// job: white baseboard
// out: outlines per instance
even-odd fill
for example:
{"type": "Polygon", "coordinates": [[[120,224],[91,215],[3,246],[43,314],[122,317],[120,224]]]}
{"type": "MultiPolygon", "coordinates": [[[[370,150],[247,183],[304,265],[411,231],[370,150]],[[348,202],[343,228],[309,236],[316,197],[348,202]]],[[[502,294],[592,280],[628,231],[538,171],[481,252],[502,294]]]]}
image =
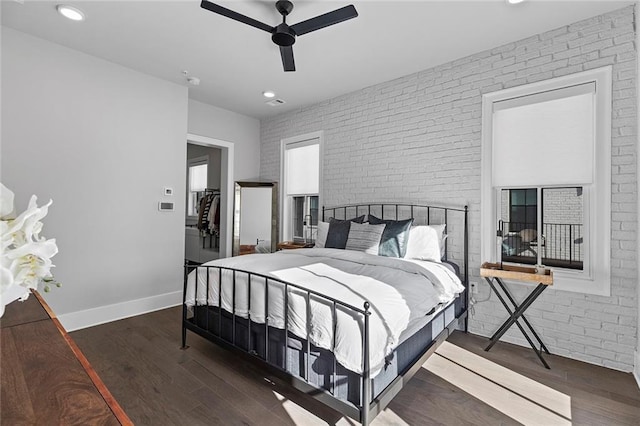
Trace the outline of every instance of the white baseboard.
{"type": "Polygon", "coordinates": [[[168,293],[124,302],[70,313],[61,315],[57,317],[67,331],[69,332],[106,323],[175,306],[182,304],[182,291],[168,293]]]}

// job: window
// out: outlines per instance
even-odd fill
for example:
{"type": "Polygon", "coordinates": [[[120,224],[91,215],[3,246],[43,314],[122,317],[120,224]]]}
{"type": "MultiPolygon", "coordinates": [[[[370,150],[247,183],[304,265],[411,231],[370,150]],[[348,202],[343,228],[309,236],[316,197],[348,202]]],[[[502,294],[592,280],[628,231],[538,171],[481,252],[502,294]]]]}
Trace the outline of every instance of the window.
{"type": "Polygon", "coordinates": [[[529,264],[543,264],[549,267],[584,270],[583,229],[584,206],[583,187],[548,188],[540,187],[523,189],[501,189],[500,206],[501,215],[498,224],[498,234],[501,238],[501,261],[529,264]],[[540,227],[537,220],[538,213],[541,215],[540,227]],[[536,202],[540,199],[541,203],[536,202]]]}
{"type": "Polygon", "coordinates": [[[282,180],[283,184],[282,205],[282,221],[283,239],[299,242],[314,242],[317,230],[319,211],[320,173],[320,158],[322,133],[319,132],[282,141],[282,180]]]}
{"type": "Polygon", "coordinates": [[[202,157],[196,159],[188,160],[188,185],[187,216],[198,216],[199,201],[203,194],[203,191],[207,188],[208,174],[208,157],[202,157]]]}
{"type": "Polygon", "coordinates": [[[481,254],[483,261],[500,261],[521,264],[543,264],[554,268],[554,288],[591,294],[608,295],[610,291],[611,167],[611,68],[607,67],[483,95],[482,164],[482,201],[481,254]]]}
{"type": "Polygon", "coordinates": [[[508,220],[510,224],[509,230],[513,231],[520,231],[523,229],[535,228],[537,223],[537,193],[536,189],[515,189],[504,191],[508,194],[509,200],[508,206],[509,208],[509,215],[508,220]]]}
{"type": "Polygon", "coordinates": [[[317,229],[318,221],[318,196],[293,196],[292,203],[293,210],[292,214],[293,234],[293,240],[298,242],[302,241],[307,242],[315,241],[315,233],[317,229]]]}

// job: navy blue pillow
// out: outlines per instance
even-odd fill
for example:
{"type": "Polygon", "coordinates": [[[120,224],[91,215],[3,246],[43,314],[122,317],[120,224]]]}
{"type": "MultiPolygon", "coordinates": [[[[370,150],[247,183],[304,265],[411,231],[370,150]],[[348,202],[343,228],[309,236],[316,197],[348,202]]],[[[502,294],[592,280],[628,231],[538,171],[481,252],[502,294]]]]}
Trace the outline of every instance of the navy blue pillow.
{"type": "Polygon", "coordinates": [[[365,216],[364,215],[348,220],[338,220],[334,218],[329,218],[329,227],[324,248],[330,248],[345,249],[349,234],[351,222],[363,223],[365,216]]]}
{"type": "Polygon", "coordinates": [[[395,220],[386,220],[380,219],[372,215],[369,215],[369,224],[385,224],[386,226],[381,238],[378,255],[382,256],[404,258],[407,250],[410,229],[413,222],[413,218],[399,221],[395,220]]]}

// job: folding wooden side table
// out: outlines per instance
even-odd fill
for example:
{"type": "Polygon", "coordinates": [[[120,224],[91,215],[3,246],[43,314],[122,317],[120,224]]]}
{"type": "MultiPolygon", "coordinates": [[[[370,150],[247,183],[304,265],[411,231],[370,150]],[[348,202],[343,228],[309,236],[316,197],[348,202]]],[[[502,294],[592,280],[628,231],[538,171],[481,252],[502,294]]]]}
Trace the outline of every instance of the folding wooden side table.
{"type": "Polygon", "coordinates": [[[535,272],[535,268],[514,266],[491,263],[482,263],[479,275],[484,278],[496,294],[510,316],[490,338],[490,342],[484,351],[489,351],[494,345],[514,323],[516,324],[546,369],[551,369],[542,356],[542,352],[549,354],[548,350],[524,315],[524,313],[544,290],[553,284],[553,272],[547,269],[544,274],[535,272]],[[504,284],[503,279],[513,280],[528,283],[537,283],[537,285],[519,306],[504,284]],[[520,317],[541,348],[536,347],[532,339],[519,321],[520,317]],[[507,303],[504,296],[508,299],[513,307],[513,311],[507,303]],[[502,291],[502,295],[494,284],[494,280],[502,291]]]}

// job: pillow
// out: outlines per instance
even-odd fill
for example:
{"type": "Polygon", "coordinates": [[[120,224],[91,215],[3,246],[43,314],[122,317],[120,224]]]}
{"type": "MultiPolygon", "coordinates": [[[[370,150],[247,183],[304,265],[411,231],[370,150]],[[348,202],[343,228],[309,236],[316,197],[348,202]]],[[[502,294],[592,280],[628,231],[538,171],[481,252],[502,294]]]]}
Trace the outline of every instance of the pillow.
{"type": "Polygon", "coordinates": [[[345,249],[349,233],[351,222],[347,220],[345,221],[331,220],[329,224],[328,231],[324,247],[326,248],[330,248],[345,249]]]}
{"type": "Polygon", "coordinates": [[[378,255],[381,237],[386,227],[385,223],[376,225],[351,223],[346,246],[346,250],[351,250],[362,251],[369,254],[378,255]]]}
{"type": "Polygon", "coordinates": [[[524,229],[519,232],[519,234],[523,242],[528,243],[530,243],[536,240],[537,240],[537,231],[533,229],[524,229]]]}
{"type": "Polygon", "coordinates": [[[413,259],[426,260],[441,262],[440,240],[437,232],[435,228],[431,226],[415,226],[410,229],[408,244],[405,258],[413,259]]]}
{"type": "Polygon", "coordinates": [[[318,223],[317,229],[317,233],[315,241],[315,247],[318,248],[324,248],[325,246],[329,228],[329,223],[320,221],[318,223]]]}
{"type": "Polygon", "coordinates": [[[324,247],[329,248],[345,249],[349,233],[351,223],[361,223],[364,221],[365,215],[364,215],[348,220],[340,220],[333,218],[329,218],[329,226],[327,236],[324,247]]]}
{"type": "Polygon", "coordinates": [[[406,253],[410,229],[414,219],[400,220],[402,221],[392,220],[386,220],[380,219],[372,215],[369,215],[369,224],[385,224],[386,226],[381,238],[379,250],[379,255],[383,256],[404,258],[406,253]]]}
{"type": "Polygon", "coordinates": [[[441,255],[444,256],[445,250],[445,243],[448,236],[445,232],[446,230],[446,224],[439,224],[435,225],[426,225],[435,229],[437,233],[441,255]]]}

